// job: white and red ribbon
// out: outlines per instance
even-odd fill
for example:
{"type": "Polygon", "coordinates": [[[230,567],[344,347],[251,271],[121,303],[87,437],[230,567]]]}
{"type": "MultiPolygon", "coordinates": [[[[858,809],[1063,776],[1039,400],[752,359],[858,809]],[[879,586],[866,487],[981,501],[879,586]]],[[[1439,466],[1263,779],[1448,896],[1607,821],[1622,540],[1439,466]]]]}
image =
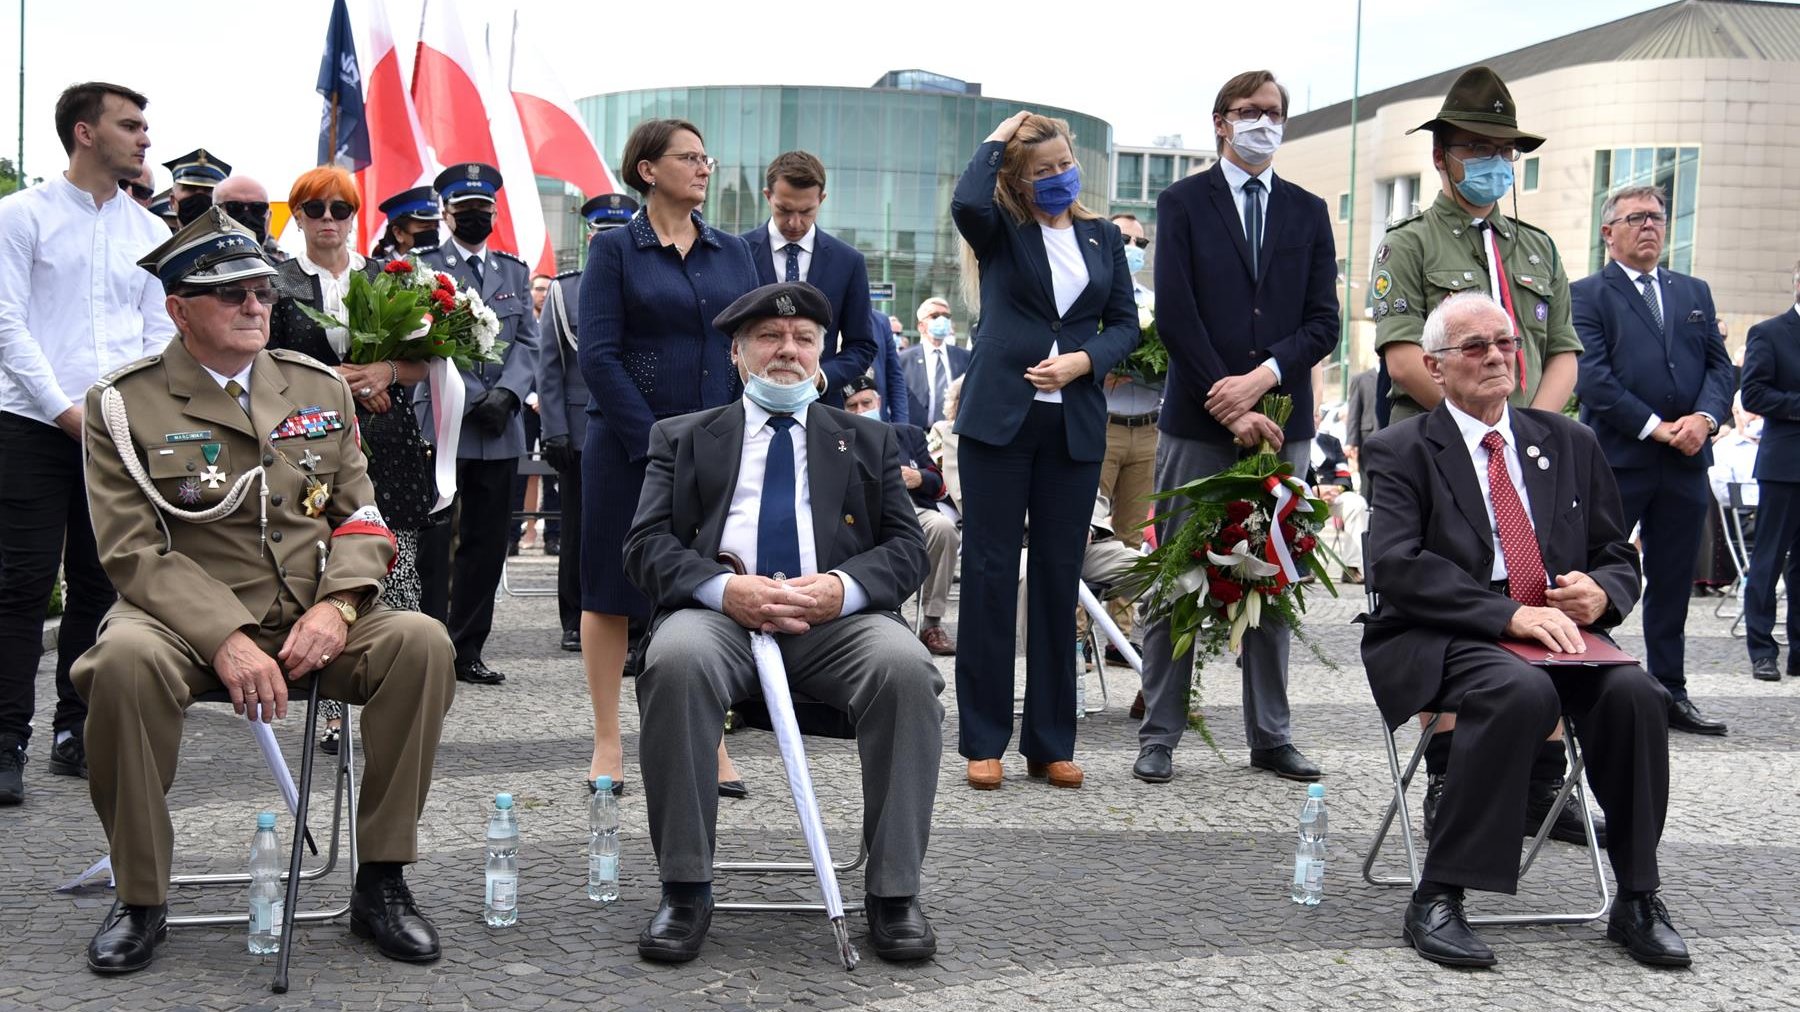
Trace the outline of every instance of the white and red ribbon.
{"type": "Polygon", "coordinates": [[[1276,500],[1269,531],[1265,540],[1265,553],[1269,562],[1277,567],[1276,582],[1278,588],[1299,581],[1300,574],[1281,530],[1281,524],[1296,512],[1311,512],[1312,508],[1297,483],[1280,475],[1272,475],[1264,480],[1264,488],[1273,494],[1276,500]]]}
{"type": "Polygon", "coordinates": [[[428,379],[432,412],[433,441],[435,446],[434,473],[437,499],[431,511],[435,512],[450,505],[457,491],[456,469],[466,390],[461,376],[450,359],[432,358],[428,366],[428,379]]]}

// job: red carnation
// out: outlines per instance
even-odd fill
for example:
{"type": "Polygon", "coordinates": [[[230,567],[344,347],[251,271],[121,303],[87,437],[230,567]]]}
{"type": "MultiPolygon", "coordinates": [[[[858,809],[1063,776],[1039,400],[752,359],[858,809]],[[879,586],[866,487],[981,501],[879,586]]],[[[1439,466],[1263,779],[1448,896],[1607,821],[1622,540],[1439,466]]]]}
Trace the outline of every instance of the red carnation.
{"type": "Polygon", "coordinates": [[[1317,545],[1317,539],[1311,535],[1304,535],[1296,541],[1295,546],[1300,552],[1305,553],[1312,552],[1317,545]]]}
{"type": "Polygon", "coordinates": [[[1240,524],[1251,516],[1254,511],[1253,505],[1247,501],[1239,500],[1228,504],[1226,508],[1226,516],[1229,522],[1235,524],[1240,524]]]}
{"type": "Polygon", "coordinates": [[[409,272],[411,268],[410,264],[404,260],[397,260],[388,262],[383,269],[385,273],[396,274],[409,272]]]}
{"type": "Polygon", "coordinates": [[[435,275],[439,288],[454,288],[454,281],[448,274],[440,272],[435,275]]]}
{"type": "Polygon", "coordinates": [[[1234,523],[1223,528],[1220,534],[1220,540],[1228,547],[1234,546],[1241,541],[1247,540],[1249,536],[1245,528],[1238,524],[1234,523]]]}
{"type": "Polygon", "coordinates": [[[438,289],[433,292],[431,296],[432,300],[445,310],[450,311],[454,309],[455,300],[452,294],[442,289],[438,289]]]}
{"type": "Polygon", "coordinates": [[[1209,594],[1223,605],[1233,604],[1241,600],[1244,595],[1244,588],[1238,583],[1228,580],[1211,580],[1209,586],[1209,594]]]}

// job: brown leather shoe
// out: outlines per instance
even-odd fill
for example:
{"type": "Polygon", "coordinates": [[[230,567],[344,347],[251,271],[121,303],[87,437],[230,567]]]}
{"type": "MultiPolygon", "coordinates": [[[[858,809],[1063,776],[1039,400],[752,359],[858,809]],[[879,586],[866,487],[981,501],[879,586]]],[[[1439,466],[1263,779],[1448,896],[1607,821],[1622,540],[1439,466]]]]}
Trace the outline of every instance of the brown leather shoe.
{"type": "Polygon", "coordinates": [[[1044,764],[1029,760],[1027,766],[1029,777],[1047,780],[1052,787],[1079,789],[1082,785],[1084,777],[1082,770],[1073,761],[1061,760],[1044,764]]]}
{"type": "Polygon", "coordinates": [[[979,790],[995,790],[1001,787],[1003,779],[1002,763],[999,759],[968,760],[967,780],[970,787],[979,790]]]}
{"type": "Polygon", "coordinates": [[[1144,697],[1141,689],[1137,694],[1129,710],[1129,715],[1132,719],[1136,719],[1140,720],[1144,717],[1146,709],[1144,697]]]}
{"type": "Polygon", "coordinates": [[[940,625],[925,628],[919,635],[920,640],[928,649],[931,654],[939,656],[954,656],[956,652],[955,643],[945,628],[940,625]]]}

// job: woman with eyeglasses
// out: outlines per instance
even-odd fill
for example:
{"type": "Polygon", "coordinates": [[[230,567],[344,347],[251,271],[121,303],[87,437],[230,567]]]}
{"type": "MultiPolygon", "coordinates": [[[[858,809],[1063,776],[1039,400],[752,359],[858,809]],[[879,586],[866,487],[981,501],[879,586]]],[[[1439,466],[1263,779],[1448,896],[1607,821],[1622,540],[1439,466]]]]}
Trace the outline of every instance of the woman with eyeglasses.
{"type": "Polygon", "coordinates": [[[1079,788],[1084,776],[1075,762],[1075,619],[1077,588],[1106,442],[1107,411],[1101,381],[1137,344],[1141,333],[1120,228],[1077,202],[1082,180],[1067,122],[1022,111],[1002,122],[977,149],[953,192],[951,214],[963,240],[963,296],[981,312],[955,424],[964,520],[961,631],[956,667],[961,753],[968,761],[967,782],[975,789],[997,789],[1003,782],[1001,758],[1011,738],[1018,556],[1029,514],[1026,698],[1019,742],[1030,775],[1056,787],[1079,788]]]}
{"type": "MultiPolygon", "coordinates": [[[[759,283],[748,243],[737,236],[709,227],[699,212],[718,161],[706,155],[700,129],[683,119],[656,119],[639,123],[629,135],[620,164],[623,181],[644,196],[642,205],[625,227],[600,232],[591,240],[579,294],[579,364],[590,391],[589,425],[581,459],[583,488],[581,646],[595,717],[594,746],[587,779],[609,774],[617,792],[623,782],[618,700],[632,622],[649,619],[651,604],[623,573],[623,544],[634,517],[648,462],[650,428],[657,419],[728,404],[741,394],[737,370],[730,357],[730,338],[713,327],[712,318],[759,283]]],[[[721,797],[742,797],[747,793],[720,742],[718,779],[721,797]]]]}
{"type": "MultiPolygon", "coordinates": [[[[290,188],[289,205],[305,240],[305,251],[278,266],[273,282],[278,298],[270,316],[270,347],[302,352],[336,369],[348,384],[357,403],[357,421],[368,456],[368,471],[383,518],[398,540],[398,552],[381,600],[386,607],[418,611],[420,587],[416,564],[419,531],[445,518],[430,515],[437,496],[429,449],[413,409],[411,388],[426,378],[424,363],[388,360],[367,364],[349,364],[349,332],[345,327],[322,328],[301,310],[301,305],[347,320],[345,301],[353,272],[373,277],[378,269],[349,247],[360,202],[352,177],[342,168],[321,166],[303,173],[290,188]]],[[[329,720],[322,747],[334,754],[340,733],[334,704],[322,712],[329,720]]]]}

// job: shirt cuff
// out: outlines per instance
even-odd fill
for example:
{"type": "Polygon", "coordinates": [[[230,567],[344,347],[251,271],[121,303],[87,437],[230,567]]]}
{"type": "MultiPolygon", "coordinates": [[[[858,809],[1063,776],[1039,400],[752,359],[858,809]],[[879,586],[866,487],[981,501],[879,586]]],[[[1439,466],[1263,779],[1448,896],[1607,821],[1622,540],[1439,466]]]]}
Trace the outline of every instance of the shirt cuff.
{"type": "Polygon", "coordinates": [[[1636,438],[1642,440],[1648,439],[1657,427],[1661,425],[1663,421],[1659,415],[1652,413],[1636,438]]]}
{"type": "Polygon", "coordinates": [[[1276,379],[1277,385],[1281,382],[1283,377],[1280,365],[1273,357],[1260,363],[1260,367],[1265,368],[1272,372],[1276,379]]]}
{"type": "Polygon", "coordinates": [[[839,618],[861,612],[868,606],[869,598],[868,594],[853,577],[841,570],[833,570],[829,573],[838,577],[844,586],[839,618]]]}
{"type": "Polygon", "coordinates": [[[714,611],[723,613],[723,601],[726,584],[733,573],[720,573],[705,581],[694,590],[693,597],[698,603],[714,611]]]}
{"type": "Polygon", "coordinates": [[[58,385],[52,382],[41,394],[37,399],[39,408],[44,412],[47,424],[56,425],[56,419],[70,408],[75,406],[75,402],[66,397],[58,385]]]}
{"type": "Polygon", "coordinates": [[[1706,419],[1709,425],[1709,435],[1718,431],[1720,424],[1719,420],[1708,412],[1700,411],[1697,414],[1706,419]]]}

